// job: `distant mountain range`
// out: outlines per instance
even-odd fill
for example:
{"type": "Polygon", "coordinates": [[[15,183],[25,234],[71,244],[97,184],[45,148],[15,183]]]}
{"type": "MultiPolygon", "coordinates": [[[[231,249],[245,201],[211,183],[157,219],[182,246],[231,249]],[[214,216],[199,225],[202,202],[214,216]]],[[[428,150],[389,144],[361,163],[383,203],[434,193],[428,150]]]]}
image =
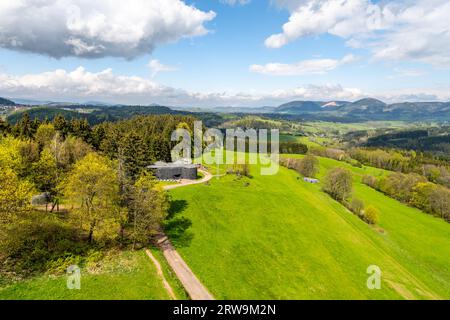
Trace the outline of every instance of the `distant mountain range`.
{"type": "Polygon", "coordinates": [[[214,107],[204,108],[186,107],[174,108],[178,110],[197,112],[236,113],[261,114],[288,119],[322,120],[331,121],[343,121],[347,122],[356,121],[389,120],[414,121],[450,121],[450,102],[408,102],[388,104],[376,99],[370,98],[366,98],[354,102],[346,101],[292,101],[281,105],[277,107],[263,106],[265,107],[214,107]]]}
{"type": "Polygon", "coordinates": [[[428,120],[450,120],[450,102],[410,102],[387,104],[379,100],[371,98],[366,98],[355,102],[337,101],[295,101],[284,104],[275,109],[274,113],[279,114],[304,115],[309,118],[314,117],[319,119],[323,117],[333,117],[352,118],[356,120],[401,120],[405,121],[428,120]]]}
{"type": "Polygon", "coordinates": [[[277,107],[268,106],[256,107],[236,107],[230,106],[208,107],[181,107],[171,107],[171,109],[183,111],[198,112],[202,112],[225,113],[249,113],[253,114],[270,113],[274,113],[277,107]]]}
{"type": "MultiPolygon", "coordinates": [[[[281,105],[277,107],[266,106],[260,107],[165,107],[157,104],[153,104],[146,106],[132,106],[134,111],[155,113],[168,112],[186,111],[195,112],[224,113],[236,113],[261,114],[289,119],[321,120],[350,122],[355,121],[394,120],[407,121],[450,121],[450,102],[408,102],[388,104],[376,99],[370,98],[366,98],[354,102],[344,101],[292,101],[281,105]],[[144,110],[149,107],[154,108],[151,110],[144,110]]],[[[103,109],[104,108],[127,107],[124,105],[115,105],[101,102],[93,101],[82,104],[46,101],[48,102],[34,103],[38,101],[30,100],[12,99],[18,104],[38,105],[56,108],[85,108],[94,107],[103,109]]],[[[14,105],[15,103],[9,99],[0,98],[0,105],[14,105]]]]}
{"type": "Polygon", "coordinates": [[[13,101],[3,98],[0,97],[0,106],[13,106],[16,104],[13,101]]]}

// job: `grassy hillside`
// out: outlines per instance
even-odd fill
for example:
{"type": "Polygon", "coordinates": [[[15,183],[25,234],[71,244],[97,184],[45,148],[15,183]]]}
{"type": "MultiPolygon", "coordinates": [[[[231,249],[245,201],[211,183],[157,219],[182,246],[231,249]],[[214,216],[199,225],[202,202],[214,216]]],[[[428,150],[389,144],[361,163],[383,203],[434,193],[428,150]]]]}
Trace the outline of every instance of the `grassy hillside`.
{"type": "MultiPolygon", "coordinates": [[[[59,276],[50,276],[44,275],[14,284],[0,289],[0,300],[6,299],[45,300],[71,300],[100,299],[113,300],[138,299],[152,300],[171,299],[156,272],[156,268],[143,251],[133,252],[129,251],[116,255],[110,261],[103,261],[98,265],[82,269],[81,280],[81,290],[69,290],[66,286],[67,279],[65,275],[59,276]]],[[[186,295],[172,275],[168,273],[168,268],[162,261],[161,256],[158,256],[167,278],[179,298],[185,299],[186,295]]]]}
{"type": "MultiPolygon", "coordinates": [[[[367,172],[377,175],[384,171],[371,168],[361,169],[351,168],[355,174],[355,194],[367,203],[375,205],[381,212],[381,222],[378,228],[370,227],[320,190],[321,186],[303,183],[296,172],[282,168],[277,176],[259,176],[257,168],[252,167],[253,179],[236,180],[232,175],[212,180],[209,185],[192,186],[171,191],[172,197],[179,206],[173,220],[189,219],[193,226],[182,237],[177,230],[172,236],[180,247],[180,252],[197,275],[217,298],[232,299],[426,299],[450,298],[450,224],[408,207],[377,192],[359,183],[360,175],[367,172]],[[374,264],[379,266],[383,273],[381,290],[367,290],[367,267],[374,264]]],[[[320,159],[321,167],[320,178],[329,168],[348,165],[330,159],[320,159]]]]}

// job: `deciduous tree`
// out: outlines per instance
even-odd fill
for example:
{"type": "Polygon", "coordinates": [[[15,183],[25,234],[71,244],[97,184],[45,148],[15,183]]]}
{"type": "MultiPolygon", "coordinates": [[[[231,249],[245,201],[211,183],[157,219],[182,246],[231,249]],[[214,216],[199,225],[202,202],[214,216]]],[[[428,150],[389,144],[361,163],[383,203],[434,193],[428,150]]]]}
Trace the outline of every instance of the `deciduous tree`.
{"type": "Polygon", "coordinates": [[[310,155],[306,155],[300,162],[299,165],[298,170],[303,176],[308,177],[315,177],[319,170],[319,160],[314,156],[310,155]]]}
{"type": "Polygon", "coordinates": [[[156,181],[153,176],[145,172],[144,171],[134,185],[132,195],[131,208],[133,229],[131,233],[131,237],[133,241],[133,248],[137,242],[144,243],[148,242],[150,237],[160,232],[162,222],[166,218],[169,207],[168,195],[158,186],[156,181]]]}
{"type": "Polygon", "coordinates": [[[10,168],[0,166],[1,173],[0,178],[0,223],[10,223],[22,214],[31,211],[31,199],[33,191],[33,185],[29,182],[25,180],[20,180],[16,173],[10,168]]]}
{"type": "Polygon", "coordinates": [[[78,215],[83,226],[87,225],[89,243],[94,240],[94,232],[103,227],[109,227],[111,223],[119,220],[116,214],[121,211],[117,209],[118,197],[117,171],[113,162],[95,153],[90,153],[75,164],[67,179],[62,184],[66,197],[73,203],[79,202],[79,207],[75,211],[78,215]]]}
{"type": "Polygon", "coordinates": [[[341,202],[348,198],[352,191],[352,175],[350,171],[346,169],[337,167],[339,168],[332,169],[325,178],[323,189],[335,199],[341,202]]]}

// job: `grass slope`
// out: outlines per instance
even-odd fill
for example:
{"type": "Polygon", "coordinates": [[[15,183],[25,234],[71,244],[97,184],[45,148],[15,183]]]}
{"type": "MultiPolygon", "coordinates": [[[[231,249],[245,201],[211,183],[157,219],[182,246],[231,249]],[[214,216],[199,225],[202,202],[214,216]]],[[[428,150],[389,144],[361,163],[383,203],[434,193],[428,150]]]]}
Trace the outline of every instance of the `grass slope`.
{"type": "MultiPolygon", "coordinates": [[[[253,167],[254,179],[236,180],[232,175],[212,180],[209,185],[192,186],[171,191],[173,199],[182,205],[173,219],[187,218],[193,223],[186,237],[189,241],[181,242],[179,250],[193,271],[217,298],[230,299],[432,299],[450,298],[450,224],[408,207],[360,184],[360,175],[368,171],[377,175],[384,172],[373,168],[355,169],[355,194],[367,203],[376,205],[381,211],[381,226],[386,232],[381,233],[366,224],[320,190],[320,185],[305,184],[294,171],[281,168],[277,176],[259,176],[257,168],[253,167]],[[366,268],[374,264],[380,266],[383,273],[382,290],[368,290],[366,284],[367,277],[366,268]]],[[[321,159],[321,178],[328,169],[346,164],[328,159],[321,159]]]]}
{"type": "MultiPolygon", "coordinates": [[[[143,251],[133,252],[129,251],[120,254],[114,257],[113,261],[102,262],[102,270],[95,272],[88,272],[82,268],[81,283],[81,290],[69,290],[66,286],[66,276],[42,276],[23,281],[4,288],[0,288],[0,299],[25,300],[96,300],[102,299],[113,300],[158,300],[171,299],[163,285],[161,280],[157,275],[155,267],[143,251]]],[[[175,282],[172,278],[170,281],[177,295],[181,298],[186,297],[179,287],[177,287],[175,282]]],[[[166,272],[166,266],[162,264],[165,274],[166,272]]]]}

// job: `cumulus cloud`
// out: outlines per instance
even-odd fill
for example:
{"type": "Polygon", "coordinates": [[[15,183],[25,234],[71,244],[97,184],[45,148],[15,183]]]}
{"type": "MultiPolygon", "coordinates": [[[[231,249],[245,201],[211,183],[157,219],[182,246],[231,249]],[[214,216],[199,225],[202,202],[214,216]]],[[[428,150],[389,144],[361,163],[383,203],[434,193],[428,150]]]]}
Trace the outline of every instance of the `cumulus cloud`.
{"type": "Polygon", "coordinates": [[[158,45],[179,40],[183,38],[205,35],[208,31],[204,24],[213,19],[216,14],[212,11],[204,12],[179,0],[98,0],[94,1],[86,0],[21,0],[19,1],[0,1],[0,47],[15,50],[42,54],[57,58],[72,56],[95,58],[110,56],[133,58],[142,54],[149,53],[158,45]]]}
{"type": "Polygon", "coordinates": [[[413,0],[373,2],[369,0],[276,0],[276,2],[290,10],[291,14],[288,21],[283,25],[281,33],[272,35],[266,39],[265,43],[268,48],[279,48],[299,38],[318,35],[326,33],[346,39],[349,46],[367,48],[372,51],[375,59],[404,60],[416,60],[440,66],[450,66],[450,2],[446,0],[413,0]]]}
{"type": "Polygon", "coordinates": [[[153,59],[149,62],[148,66],[150,69],[152,78],[154,78],[158,73],[163,72],[170,72],[178,70],[176,67],[162,64],[159,60],[155,59],[153,59]]]}
{"type": "Polygon", "coordinates": [[[346,56],[340,60],[332,59],[317,59],[305,60],[292,64],[274,63],[270,63],[263,65],[259,65],[255,64],[250,66],[250,71],[252,72],[264,74],[268,75],[281,76],[294,76],[312,74],[324,74],[337,68],[338,66],[350,63],[356,60],[356,57],[350,54],[346,56]]]}
{"type": "Polygon", "coordinates": [[[364,97],[371,96],[390,102],[406,100],[450,100],[450,88],[425,88],[405,89],[389,92],[369,93],[354,87],[345,87],[335,84],[312,84],[302,85],[295,88],[261,92],[252,91],[248,92],[195,92],[163,85],[150,79],[134,76],[117,75],[110,68],[100,72],[88,72],[83,66],[71,71],[59,70],[35,74],[28,74],[19,76],[0,73],[0,96],[38,100],[63,101],[83,102],[91,100],[110,102],[114,103],[147,105],[155,103],[171,106],[250,106],[277,105],[294,100],[316,100],[320,101],[343,100],[356,100],[364,97]]]}
{"type": "Polygon", "coordinates": [[[140,77],[117,75],[110,69],[95,73],[87,71],[83,66],[72,71],[60,70],[35,74],[30,74],[18,76],[0,73],[0,96],[33,99],[83,102],[89,100],[98,100],[118,103],[147,105],[153,103],[157,103],[176,106],[196,105],[201,106],[227,105],[252,106],[283,103],[290,100],[307,99],[356,99],[363,96],[363,92],[356,88],[345,88],[339,85],[304,85],[293,89],[277,90],[270,92],[193,92],[162,85],[152,80],[140,77]]]}
{"type": "Polygon", "coordinates": [[[379,99],[389,103],[404,102],[419,102],[442,101],[450,101],[450,88],[448,85],[447,87],[427,88],[413,88],[399,89],[383,92],[378,95],[379,99]]]}
{"type": "Polygon", "coordinates": [[[130,99],[130,103],[141,101],[144,102],[146,98],[151,99],[151,98],[168,97],[181,94],[182,92],[159,84],[150,80],[139,77],[115,75],[111,69],[107,69],[103,71],[96,73],[89,72],[82,67],[69,72],[61,69],[53,71],[36,74],[29,74],[21,76],[16,76],[5,74],[0,74],[0,91],[3,95],[50,100],[57,100],[80,101],[93,98],[97,99],[116,100],[119,102],[124,102],[130,99]]]}

